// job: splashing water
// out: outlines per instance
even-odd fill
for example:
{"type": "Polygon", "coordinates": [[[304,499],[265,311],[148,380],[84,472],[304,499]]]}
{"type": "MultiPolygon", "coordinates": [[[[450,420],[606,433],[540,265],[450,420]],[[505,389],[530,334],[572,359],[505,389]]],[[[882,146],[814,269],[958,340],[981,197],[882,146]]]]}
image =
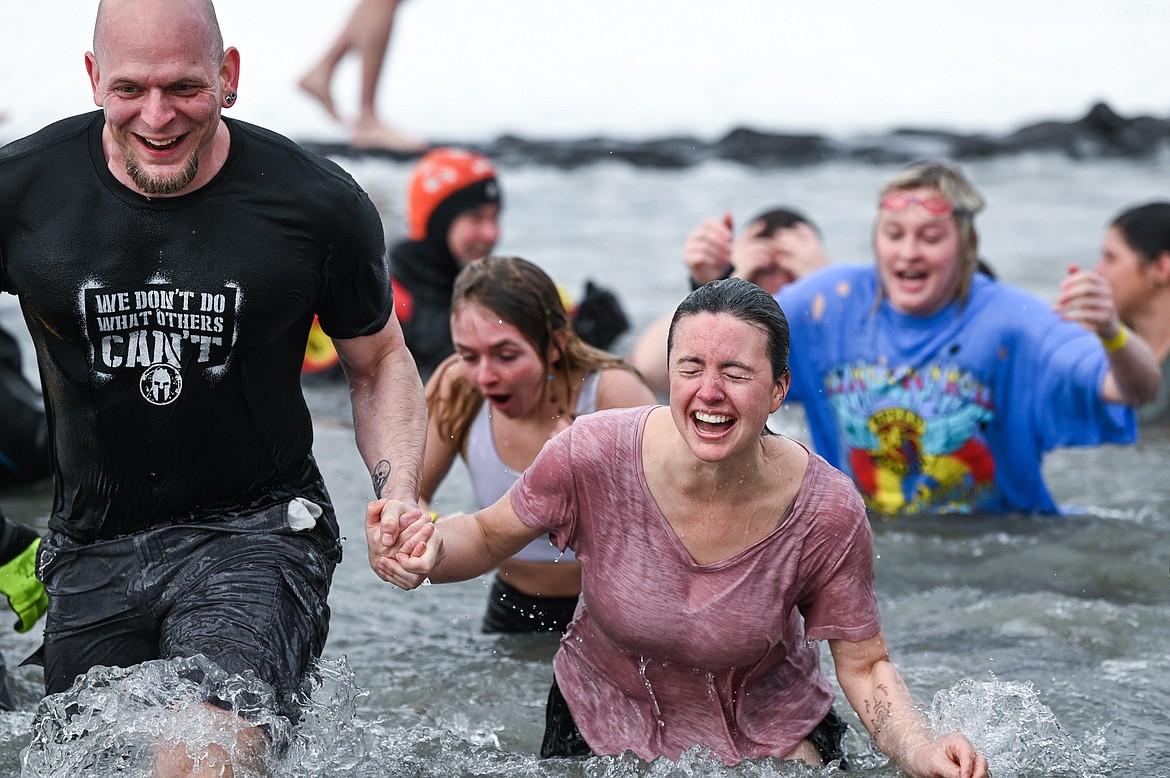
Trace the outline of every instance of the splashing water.
{"type": "Polygon", "coordinates": [[[300,700],[302,715],[291,736],[291,743],[280,759],[280,767],[274,774],[294,776],[337,775],[355,767],[365,760],[370,750],[367,734],[357,723],[356,701],[368,695],[367,691],[357,687],[354,675],[344,656],[335,660],[319,659],[310,675],[307,691],[300,700]]]}
{"type": "MultiPolygon", "coordinates": [[[[294,728],[287,719],[273,712],[276,698],[271,687],[249,673],[231,676],[203,656],[149,661],[128,669],[96,667],[68,691],[44,698],[34,719],[32,743],[21,753],[22,776],[73,778],[76,774],[152,776],[154,756],[159,746],[182,744],[196,765],[206,762],[210,750],[217,747],[233,755],[237,730],[254,725],[263,727],[273,745],[260,767],[265,775],[300,776],[337,775],[361,762],[368,752],[364,733],[355,727],[355,701],[366,693],[357,688],[345,659],[320,661],[309,676],[306,690],[298,701],[302,716],[294,728]],[[240,714],[237,728],[223,727],[224,716],[216,716],[208,701],[217,708],[228,708],[240,714]]],[[[236,762],[236,775],[256,775],[236,762]]]]}
{"type": "Polygon", "coordinates": [[[803,778],[839,776],[840,772],[834,768],[816,768],[803,763],[768,757],[745,761],[735,766],[728,766],[712,756],[709,750],[701,746],[695,746],[682,752],[677,760],[659,758],[649,762],[642,761],[629,752],[617,757],[595,757],[584,762],[583,775],[587,778],[803,778]]]}
{"type": "Polygon", "coordinates": [[[213,746],[233,754],[237,731],[218,725],[208,700],[241,713],[240,730],[251,724],[265,726],[276,744],[287,738],[288,722],[270,712],[276,699],[270,687],[252,676],[230,676],[204,657],[169,660],[154,660],[128,669],[96,667],[67,691],[44,698],[34,719],[32,743],[21,753],[23,775],[67,778],[78,773],[148,775],[157,749],[182,744],[197,765],[206,760],[213,746]]]}
{"type": "MultiPolygon", "coordinates": [[[[264,713],[274,702],[271,690],[256,678],[228,675],[204,658],[148,662],[130,669],[97,668],[71,690],[44,699],[33,723],[33,741],[22,753],[22,775],[73,778],[76,774],[150,776],[154,747],[161,742],[183,742],[196,760],[215,745],[230,752],[235,734],[215,725],[203,701],[219,699],[247,712],[249,722],[264,723],[278,744],[263,767],[267,774],[291,778],[326,776],[433,776],[461,774],[581,778],[799,777],[836,775],[839,771],[768,758],[748,760],[733,768],[722,764],[701,747],[690,749],[675,760],[641,761],[631,754],[582,760],[540,760],[533,754],[506,753],[493,733],[478,732],[470,721],[462,727],[402,726],[358,716],[357,702],[369,693],[358,687],[345,658],[319,661],[300,700],[302,715],[294,727],[277,715],[264,713]]],[[[1096,778],[1110,774],[1102,742],[1078,743],[1063,729],[1029,683],[979,682],[968,679],[936,694],[928,719],[936,732],[963,731],[986,753],[995,777],[1096,778]]],[[[866,745],[854,741],[848,748],[858,776],[893,776],[901,773],[877,753],[865,754],[866,745]]]]}
{"type": "Polygon", "coordinates": [[[639,667],[638,671],[647,691],[652,707],[653,713],[659,727],[664,727],[665,725],[659,705],[650,680],[647,674],[647,670],[650,660],[644,656],[639,656],[639,667]]]}
{"type": "Polygon", "coordinates": [[[1080,744],[1063,729],[1052,710],[1040,702],[1038,693],[1032,684],[995,681],[983,682],[966,679],[935,694],[930,717],[932,727],[939,733],[963,731],[987,757],[991,773],[998,778],[1024,778],[1032,776],[1051,778],[1094,778],[1111,774],[1106,753],[1102,753],[1104,739],[1080,744]]]}

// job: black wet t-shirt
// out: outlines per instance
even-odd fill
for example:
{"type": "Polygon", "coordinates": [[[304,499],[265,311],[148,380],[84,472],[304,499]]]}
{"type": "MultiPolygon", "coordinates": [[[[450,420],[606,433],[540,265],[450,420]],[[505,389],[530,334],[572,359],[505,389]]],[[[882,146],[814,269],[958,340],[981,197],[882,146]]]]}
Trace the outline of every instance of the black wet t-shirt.
{"type": "Polygon", "coordinates": [[[0,150],[0,288],[18,295],[36,348],[54,445],[55,499],[50,526],[83,540],[114,537],[166,522],[200,520],[265,506],[297,495],[328,501],[311,453],[312,429],[299,381],[306,338],[314,313],[332,338],[351,338],[379,331],[393,310],[381,221],[369,198],[343,169],[260,127],[228,119],[232,148],[223,169],[204,188],[178,197],[148,198],[125,188],[109,171],[101,149],[102,114],[96,112],[62,121],[0,150]]]}

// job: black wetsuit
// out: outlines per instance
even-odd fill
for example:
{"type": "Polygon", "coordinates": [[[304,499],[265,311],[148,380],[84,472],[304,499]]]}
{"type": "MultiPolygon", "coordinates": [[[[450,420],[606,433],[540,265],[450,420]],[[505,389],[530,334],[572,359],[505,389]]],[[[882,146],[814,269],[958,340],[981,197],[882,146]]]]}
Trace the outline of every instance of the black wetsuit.
{"type": "Polygon", "coordinates": [[[392,277],[396,296],[396,311],[409,349],[425,381],[442,361],[454,351],[450,329],[451,298],[455,279],[460,267],[443,240],[425,238],[421,240],[405,240],[394,245],[390,251],[392,277]]]}

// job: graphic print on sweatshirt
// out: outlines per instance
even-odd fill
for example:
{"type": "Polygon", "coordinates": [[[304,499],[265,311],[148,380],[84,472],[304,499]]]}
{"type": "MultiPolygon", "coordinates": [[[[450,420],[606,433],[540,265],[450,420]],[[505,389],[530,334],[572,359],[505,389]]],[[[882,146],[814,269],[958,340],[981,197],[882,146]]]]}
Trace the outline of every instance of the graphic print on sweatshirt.
{"type": "Polygon", "coordinates": [[[159,280],[139,287],[126,289],[109,287],[94,282],[82,289],[81,305],[90,347],[90,361],[96,380],[108,380],[129,370],[137,379],[140,392],[146,402],[156,405],[169,405],[181,395],[183,387],[183,367],[192,365],[214,374],[224,369],[229,361],[236,333],[236,318],[240,296],[238,288],[229,282],[219,289],[185,288],[159,280]]]}
{"type": "Polygon", "coordinates": [[[958,366],[932,364],[921,368],[859,363],[838,368],[827,376],[825,386],[842,429],[850,467],[869,509],[885,513],[944,512],[972,512],[994,497],[995,464],[983,430],[996,416],[991,390],[972,373],[958,366]]]}

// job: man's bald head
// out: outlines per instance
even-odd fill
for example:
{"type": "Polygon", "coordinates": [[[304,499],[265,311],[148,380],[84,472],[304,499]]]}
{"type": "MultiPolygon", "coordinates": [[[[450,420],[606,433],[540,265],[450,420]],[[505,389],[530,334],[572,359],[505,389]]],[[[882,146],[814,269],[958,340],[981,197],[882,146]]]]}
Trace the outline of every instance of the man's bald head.
{"type": "Polygon", "coordinates": [[[112,173],[131,189],[147,196],[172,196],[203,186],[223,165],[230,146],[229,130],[220,117],[223,108],[234,105],[239,73],[239,53],[233,47],[225,50],[211,0],[100,0],[95,30],[94,51],[85,56],[95,103],[104,110],[103,148],[112,173]]]}
{"type": "Polygon", "coordinates": [[[223,38],[212,0],[100,0],[96,17],[93,44],[93,53],[99,65],[103,59],[104,42],[111,25],[135,24],[143,15],[162,11],[180,18],[185,17],[189,23],[198,25],[205,29],[209,38],[209,60],[217,66],[224,54],[223,38]]]}

